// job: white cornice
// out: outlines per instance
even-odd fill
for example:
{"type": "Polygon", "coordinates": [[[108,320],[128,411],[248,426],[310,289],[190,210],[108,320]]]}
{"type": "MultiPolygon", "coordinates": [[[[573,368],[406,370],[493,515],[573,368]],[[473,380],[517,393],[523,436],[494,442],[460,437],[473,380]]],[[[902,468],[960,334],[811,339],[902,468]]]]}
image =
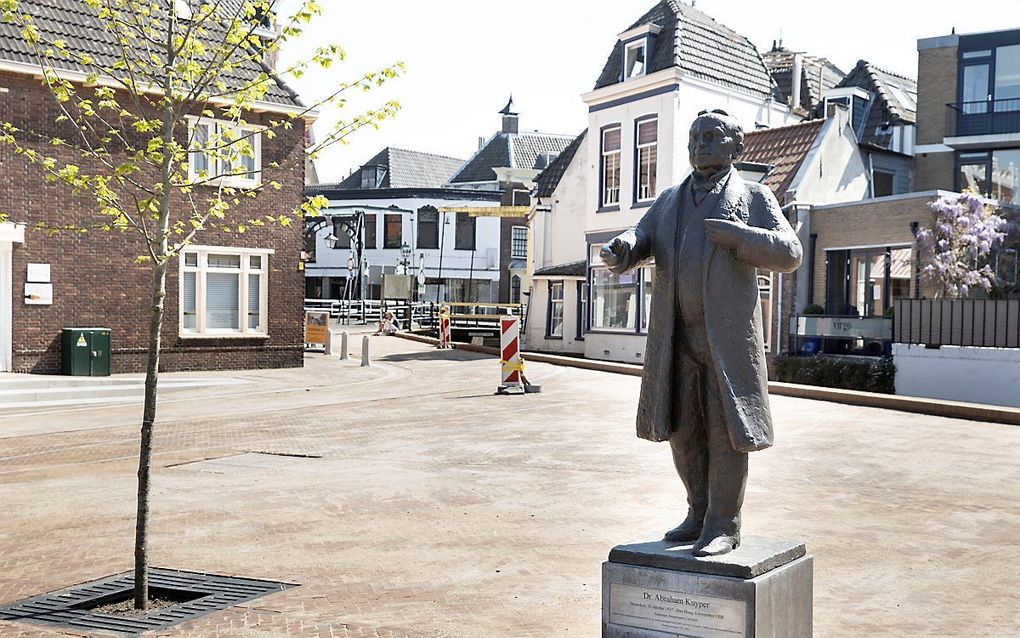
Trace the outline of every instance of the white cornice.
{"type": "Polygon", "coordinates": [[[648,91],[678,83],[681,78],[679,71],[675,66],[660,71],[612,84],[581,95],[582,100],[590,106],[597,105],[606,102],[628,97],[648,91]]]}
{"type": "Polygon", "coordinates": [[[657,35],[661,32],[661,28],[658,24],[650,23],[649,24],[641,25],[623,32],[618,35],[619,41],[624,41],[647,34],[657,35]]]}
{"type": "MultiPolygon", "coordinates": [[[[248,109],[256,113],[263,112],[298,115],[307,121],[315,121],[320,116],[319,111],[315,109],[309,110],[304,107],[290,106],[264,101],[253,101],[248,109]]],[[[43,78],[43,70],[37,65],[4,60],[0,60],[0,71],[5,71],[21,75],[27,75],[38,78],[43,78]]],[[[54,69],[56,76],[61,79],[76,83],[84,84],[88,78],[87,74],[76,71],[54,69]]],[[[124,86],[119,82],[112,78],[100,76],[97,83],[102,86],[123,90],[124,86]]],[[[220,98],[209,100],[210,104],[221,107],[227,107],[235,105],[232,100],[220,98]]],[[[160,95],[161,91],[154,87],[142,85],[141,90],[146,93],[160,95]]]]}

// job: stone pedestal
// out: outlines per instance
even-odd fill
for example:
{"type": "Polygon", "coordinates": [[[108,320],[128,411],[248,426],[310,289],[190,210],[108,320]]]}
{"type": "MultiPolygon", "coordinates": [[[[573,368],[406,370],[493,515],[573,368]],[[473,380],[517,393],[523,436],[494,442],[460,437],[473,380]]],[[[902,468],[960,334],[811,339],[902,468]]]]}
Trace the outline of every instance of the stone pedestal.
{"type": "Polygon", "coordinates": [[[603,566],[603,595],[602,634],[604,638],[672,638],[678,636],[697,638],[810,638],[812,633],[813,560],[802,543],[747,537],[736,551],[717,557],[697,558],[690,553],[691,545],[654,542],[616,546],[603,566]]]}

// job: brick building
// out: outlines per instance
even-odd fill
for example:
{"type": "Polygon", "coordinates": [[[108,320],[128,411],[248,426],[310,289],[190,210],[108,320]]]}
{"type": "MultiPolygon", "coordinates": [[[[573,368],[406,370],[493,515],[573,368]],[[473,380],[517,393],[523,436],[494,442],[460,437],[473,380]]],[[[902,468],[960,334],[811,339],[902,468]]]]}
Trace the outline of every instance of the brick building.
{"type": "MultiPolygon", "coordinates": [[[[270,224],[239,234],[204,229],[169,268],[161,366],[165,370],[186,370],[302,366],[304,277],[298,268],[303,234],[299,223],[286,227],[270,224]]],[[[149,267],[134,263],[145,252],[141,238],[129,231],[46,234],[10,223],[0,226],[0,370],[49,373],[60,370],[60,329],[67,327],[103,326],[112,329],[112,364],[114,372],[142,371],[145,365],[152,277],[149,267]]],[[[11,145],[0,145],[0,209],[16,221],[83,224],[96,219],[95,198],[44,180],[42,170],[14,153],[11,145]]],[[[55,123],[59,110],[48,89],[39,83],[39,72],[15,26],[5,23],[0,24],[0,121],[9,121],[22,130],[67,136],[55,123]]],[[[241,202],[232,213],[243,219],[291,212],[303,200],[305,120],[297,119],[294,127],[273,137],[256,133],[252,173],[245,184],[275,179],[283,188],[265,190],[255,199],[241,202]]],[[[47,19],[39,21],[50,37],[63,37],[72,49],[100,58],[112,49],[110,37],[80,3],[24,1],[21,10],[47,19]]],[[[246,119],[254,128],[303,109],[294,92],[277,82],[246,119]]],[[[248,62],[235,69],[235,80],[251,81],[270,68],[263,63],[248,62]]],[[[60,75],[73,82],[85,80],[84,69],[61,61],[60,75]]],[[[204,118],[197,126],[227,125],[204,118]]],[[[68,155],[59,159],[81,161],[79,157],[68,155]]],[[[22,144],[39,144],[24,137],[22,144]]],[[[172,205],[186,206],[183,198],[172,205]]]]}

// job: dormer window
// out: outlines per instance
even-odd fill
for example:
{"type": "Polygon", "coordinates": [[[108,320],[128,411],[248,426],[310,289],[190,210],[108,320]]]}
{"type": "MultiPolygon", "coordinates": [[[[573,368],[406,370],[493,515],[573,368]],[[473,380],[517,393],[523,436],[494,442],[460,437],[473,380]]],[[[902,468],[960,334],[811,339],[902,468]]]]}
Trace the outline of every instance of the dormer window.
{"type": "Polygon", "coordinates": [[[373,165],[363,167],[361,171],[361,189],[374,189],[381,188],[385,177],[385,166],[373,165]]]}
{"type": "Polygon", "coordinates": [[[625,47],[624,80],[640,76],[645,74],[646,66],[647,39],[643,39],[629,43],[625,47]]]}

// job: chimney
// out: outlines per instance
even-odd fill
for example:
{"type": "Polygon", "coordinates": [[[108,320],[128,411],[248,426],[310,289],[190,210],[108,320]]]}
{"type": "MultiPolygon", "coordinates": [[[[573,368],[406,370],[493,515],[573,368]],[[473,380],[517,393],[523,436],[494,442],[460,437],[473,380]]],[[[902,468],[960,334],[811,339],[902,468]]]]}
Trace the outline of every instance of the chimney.
{"type": "Polygon", "coordinates": [[[801,54],[794,54],[793,64],[791,74],[791,109],[797,109],[801,107],[801,95],[803,71],[803,67],[801,54]]]}
{"type": "Polygon", "coordinates": [[[501,132],[516,134],[519,132],[519,119],[518,114],[514,110],[512,94],[509,100],[505,107],[499,112],[502,116],[502,123],[501,132]]]}
{"type": "Polygon", "coordinates": [[[485,146],[486,138],[480,135],[477,139],[477,149],[480,150],[485,146]]]}

